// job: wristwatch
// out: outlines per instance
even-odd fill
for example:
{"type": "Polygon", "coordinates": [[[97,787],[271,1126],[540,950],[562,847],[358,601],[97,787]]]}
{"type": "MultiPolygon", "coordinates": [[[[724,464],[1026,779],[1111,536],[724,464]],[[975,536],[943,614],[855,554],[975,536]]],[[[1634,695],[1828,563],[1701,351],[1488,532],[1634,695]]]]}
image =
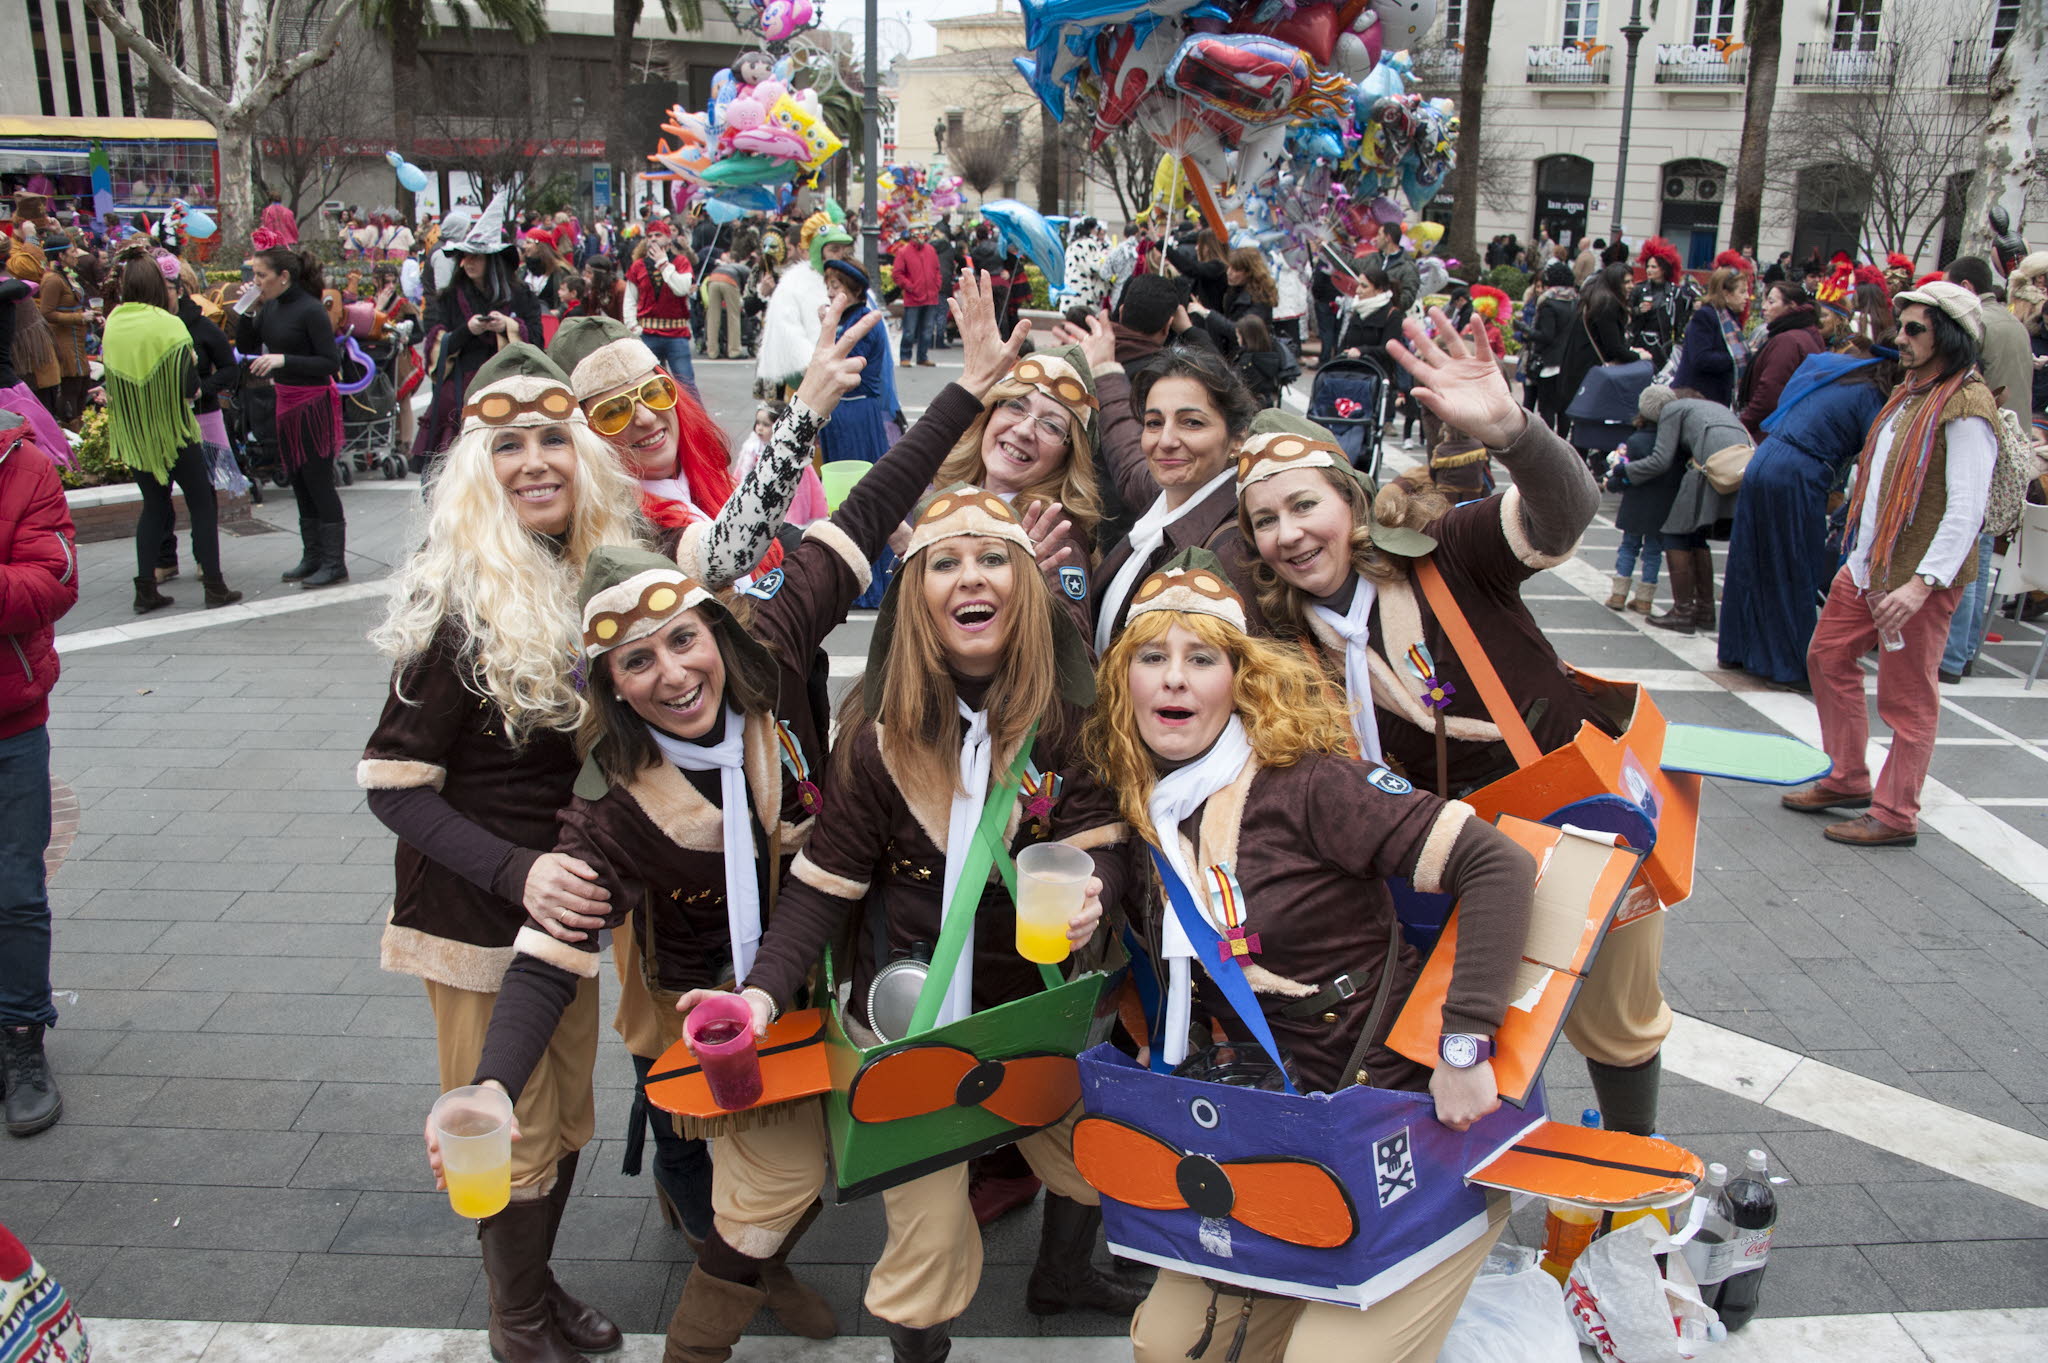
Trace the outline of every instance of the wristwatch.
{"type": "Polygon", "coordinates": [[[1945,584],[1933,574],[1921,573],[1917,575],[1923,583],[1927,585],[1931,590],[1941,590],[1945,589],[1945,584]]]}
{"type": "Polygon", "coordinates": [[[1471,1034],[1447,1033],[1441,1037],[1439,1047],[1440,1057],[1444,1064],[1454,1069],[1468,1069],[1483,1060],[1490,1060],[1495,1052],[1491,1038],[1471,1034]]]}

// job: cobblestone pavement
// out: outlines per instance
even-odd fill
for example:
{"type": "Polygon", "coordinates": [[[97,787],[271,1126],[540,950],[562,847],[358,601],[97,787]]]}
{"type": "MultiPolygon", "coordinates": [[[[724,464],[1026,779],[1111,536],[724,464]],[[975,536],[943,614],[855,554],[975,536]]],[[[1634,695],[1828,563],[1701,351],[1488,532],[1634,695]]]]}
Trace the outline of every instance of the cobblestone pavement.
{"type": "MultiPolygon", "coordinates": [[[[196,581],[172,584],[178,607],[139,621],[127,609],[132,548],[124,542],[84,549],[85,598],[63,625],[64,675],[53,702],[54,773],[76,793],[79,827],[52,884],[61,1021],[48,1041],[68,1110],[56,1129],[0,1148],[0,1216],[51,1265],[121,1359],[481,1358],[480,1327],[487,1308],[472,1232],[431,1188],[418,1133],[435,1088],[430,1016],[416,980],[379,971],[376,942],[390,899],[392,838],[367,812],[352,769],[385,692],[386,668],[363,641],[383,606],[382,578],[413,541],[417,485],[360,480],[347,493],[353,585],[318,595],[276,583],[297,545],[288,495],[258,508],[259,532],[225,539],[226,574],[250,599],[232,611],[199,612],[196,581]],[[293,1325],[403,1328],[382,1334],[288,1329],[293,1325]]],[[[1664,1130],[1711,1160],[1765,1147],[1788,1183],[1760,1321],[1725,1358],[1989,1359],[2048,1355],[2048,1092],[2048,688],[2020,690],[2039,632],[2008,623],[1977,678],[1948,689],[1926,829],[1916,849],[1860,852],[1824,842],[1815,821],[1778,809],[1776,790],[1714,782],[1704,805],[1696,895],[1672,914],[1663,985],[1684,1020],[1671,1048],[1664,1130]]],[[[1714,671],[1710,642],[1661,638],[1601,606],[1615,533],[1603,518],[1576,559],[1532,583],[1526,598],[1567,659],[1596,671],[1648,680],[1670,719],[1812,733],[1811,704],[1714,671]]],[[[619,1173],[632,1074],[621,1046],[605,1043],[598,1068],[599,1136],[561,1234],[561,1277],[634,1333],[660,1330],[688,1269],[689,1251],[658,1217],[647,1182],[619,1173]]],[[[983,1286],[958,1333],[987,1339],[956,1358],[1126,1357],[1116,1341],[1028,1346],[1037,1336],[1119,1335],[1123,1323],[1102,1317],[1041,1321],[1022,1310],[1036,1214],[991,1227],[983,1286]]],[[[796,1255],[853,1331],[874,1335],[859,1296],[882,1235],[878,1202],[831,1209],[796,1255]]],[[[744,429],[747,373],[707,363],[699,377],[726,427],[744,429]]],[[[1549,1065],[1552,1111],[1569,1114],[1592,1101],[1580,1061],[1563,1046],[1549,1065]]],[[[875,1358],[866,1344],[751,1347],[741,1358],[875,1358]]],[[[830,642],[839,684],[858,672],[870,622],[856,618],[830,642]]],[[[907,406],[926,401],[949,371],[899,371],[907,406]]],[[[1526,1210],[1513,1231],[1527,1242],[1541,1227],[1526,1210]]]]}

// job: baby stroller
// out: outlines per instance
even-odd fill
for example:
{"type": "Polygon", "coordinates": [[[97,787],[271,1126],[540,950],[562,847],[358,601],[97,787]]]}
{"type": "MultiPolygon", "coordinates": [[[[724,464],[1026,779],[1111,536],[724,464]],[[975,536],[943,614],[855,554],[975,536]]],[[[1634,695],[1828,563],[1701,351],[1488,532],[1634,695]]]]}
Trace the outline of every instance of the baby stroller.
{"type": "MultiPolygon", "coordinates": [[[[376,369],[365,388],[342,396],[344,456],[337,470],[345,484],[352,483],[354,470],[379,472],[388,481],[404,477],[409,468],[396,442],[397,402],[395,371],[402,338],[393,332],[378,340],[357,342],[376,369]]],[[[345,353],[341,378],[344,387],[362,380],[360,367],[345,353]]]]}
{"type": "Polygon", "coordinates": [[[1307,418],[1331,430],[1355,467],[1361,468],[1377,482],[1385,418],[1394,384],[1386,363],[1375,358],[1345,356],[1332,359],[1318,369],[1309,394],[1307,418]]]}

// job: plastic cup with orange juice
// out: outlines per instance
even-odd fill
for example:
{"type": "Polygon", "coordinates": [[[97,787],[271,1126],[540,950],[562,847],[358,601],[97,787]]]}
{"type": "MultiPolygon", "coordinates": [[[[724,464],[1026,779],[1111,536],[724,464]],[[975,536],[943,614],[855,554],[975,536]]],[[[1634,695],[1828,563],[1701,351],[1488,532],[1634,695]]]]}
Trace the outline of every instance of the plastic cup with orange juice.
{"type": "Polygon", "coordinates": [[[512,1102],[504,1092],[488,1086],[466,1086],[444,1093],[434,1105],[431,1118],[442,1160],[443,1175],[452,1209],[466,1219],[483,1219],[504,1210],[510,1199],[512,1102]]]}
{"type": "Polygon", "coordinates": [[[1039,964],[1056,964],[1066,959],[1072,949],[1067,934],[1070,920],[1081,912],[1088,882],[1094,873],[1094,862],[1087,852],[1063,844],[1047,843],[1030,845],[1017,855],[1016,946],[1021,957],[1039,964]]]}

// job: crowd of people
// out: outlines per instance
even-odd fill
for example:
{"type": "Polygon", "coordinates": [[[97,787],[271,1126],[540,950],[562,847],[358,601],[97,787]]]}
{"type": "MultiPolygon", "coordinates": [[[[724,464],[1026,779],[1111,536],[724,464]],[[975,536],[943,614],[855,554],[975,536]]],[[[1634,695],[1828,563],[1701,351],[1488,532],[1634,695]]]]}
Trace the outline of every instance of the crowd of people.
{"type": "MultiPolygon", "coordinates": [[[[1995,274],[1974,257],[1898,286],[1855,268],[1762,281],[1738,254],[1696,280],[1663,242],[1554,254],[1522,300],[1478,296],[1388,223],[1373,254],[1304,268],[1154,213],[1112,242],[1102,223],[1076,223],[1051,335],[1025,317],[1029,272],[992,229],[913,223],[872,280],[834,217],[512,223],[499,202],[398,235],[374,214],[344,238],[370,269],[340,288],[300,245],[266,243],[230,302],[150,238],[121,244],[96,279],[59,223],[14,233],[44,251],[35,310],[53,334],[84,296],[107,301],[99,385],[20,384],[21,322],[0,331],[0,406],[105,400],[116,452],[144,488],[135,609],[155,609],[173,485],[184,491],[208,606],[226,602],[206,480],[225,398],[272,453],[298,498],[305,586],[345,580],[337,381],[351,308],[417,325],[429,398],[411,453],[428,477],[424,533],[371,640],[392,663],[391,692],[357,769],[372,811],[399,839],[383,967],[418,977],[433,1012],[440,1088],[496,1086],[516,1110],[511,1203],[479,1224],[493,1356],[507,1363],[567,1363],[619,1346],[619,1330],[549,1269],[581,1153],[594,1137],[600,946],[612,947],[619,1034],[642,1080],[708,998],[737,993],[760,1032],[805,1003],[837,1006],[858,1045],[880,1038],[867,987],[963,913],[974,926],[937,1017],[949,1023],[1035,994],[1042,975],[1017,953],[1009,892],[967,870],[989,827],[1005,852],[1062,842],[1091,860],[1067,971],[1128,960],[1161,1004],[1119,1020],[1118,1043],[1169,1064],[1270,1029],[1301,1088],[1426,1091],[1438,1121],[1462,1131],[1500,1104],[1489,1056],[1528,926],[1535,862],[1463,801],[1519,766],[1481,678],[1496,677],[1540,752],[1620,722],[1575,680],[1520,598],[1522,583],[1570,558],[1609,489],[1623,534],[1609,603],[1683,635],[1718,631],[1721,662],[1813,693],[1834,772],[1787,807],[1869,811],[1827,835],[1859,846],[1911,842],[1949,647],[1981,638],[1981,573],[2003,403],[2025,426],[2039,410],[2043,254],[1995,274]],[[1339,434],[1284,404],[1291,371],[1352,358],[1387,368],[1388,421],[1424,437],[1416,467],[1377,485],[1339,434]],[[1439,1065],[1419,1066],[1385,1044],[1422,964],[1395,915],[1393,879],[1461,904],[1439,1065]],[[1226,867],[1258,940],[1256,1020],[1195,980],[1196,950],[1166,903],[1226,867]],[[754,356],[762,406],[738,449],[697,400],[694,360],[754,356]],[[879,606],[863,678],[828,712],[821,643],[861,603],[879,606]],[[893,373],[952,345],[960,374],[906,423],[893,373]],[[1875,781],[1865,766],[1861,657],[1879,644],[1878,704],[1895,742],[1875,781]],[[813,970],[832,948],[847,1002],[819,998],[813,970]],[[1711,548],[1725,540],[1729,580],[1717,621],[1711,548]],[[841,460],[866,466],[827,497],[821,481],[841,460]],[[1496,349],[1519,343],[1519,398],[1496,349]],[[1652,614],[1663,562],[1674,601],[1652,614]]],[[[1148,1284],[1096,1262],[1101,1196],[1075,1167],[1075,1109],[1018,1140],[1012,1162],[955,1160],[881,1192],[888,1233],[864,1291],[899,1363],[939,1363],[982,1277],[980,1222],[1045,1190],[1028,1309],[1127,1314],[1137,1358],[1433,1359],[1508,1212],[1504,1194],[1362,1313],[1163,1270],[1148,1284]]],[[[829,1338],[841,1325],[790,1255],[820,1213],[828,1145],[821,1102],[704,1122],[633,1108],[634,1142],[651,1123],[655,1196],[696,1257],[667,1331],[665,1363],[724,1361],[763,1306],[794,1334],[829,1338]]],[[[1655,1132],[1668,1009],[1657,987],[1664,919],[1645,880],[1566,1018],[1609,1130],[1655,1132]]],[[[36,423],[0,413],[0,506],[31,502],[5,571],[38,589],[18,623],[37,652],[0,744],[10,774],[47,766],[48,629],[77,591],[36,423]]],[[[49,1006],[47,904],[38,930],[10,906],[1,997],[10,1131],[43,1130],[61,1110],[40,1046],[49,1006]]]]}

